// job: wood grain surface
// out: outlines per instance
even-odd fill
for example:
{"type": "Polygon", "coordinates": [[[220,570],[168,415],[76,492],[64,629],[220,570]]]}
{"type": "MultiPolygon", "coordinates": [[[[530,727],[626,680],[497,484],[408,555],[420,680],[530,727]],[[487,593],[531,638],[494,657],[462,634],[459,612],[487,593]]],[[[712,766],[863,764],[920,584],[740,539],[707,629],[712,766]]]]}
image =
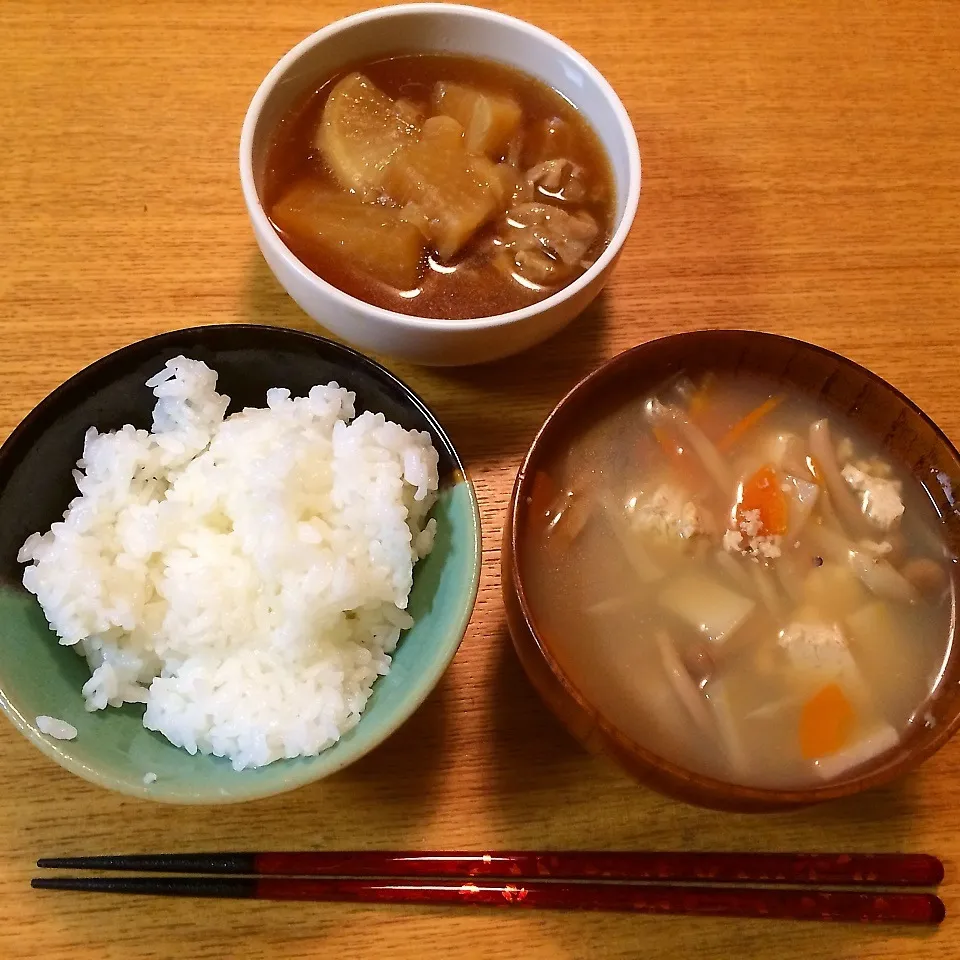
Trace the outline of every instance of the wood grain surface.
{"type": "MultiPolygon", "coordinates": [[[[957,382],[960,278],[960,6],[954,1],[645,0],[516,0],[495,6],[553,31],[592,60],[619,91],[637,127],[645,170],[639,217],[614,279],[598,304],[563,334],[536,352],[485,368],[438,372],[387,363],[426,397],[459,446],[482,498],[485,564],[477,609],[456,661],[427,704],[386,745],[337,777],[275,799],[227,809],[168,808],[118,797],[68,775],[0,722],[0,958],[314,958],[415,957],[554,958],[954,958],[960,955],[960,741],[893,788],[820,809],[770,817],[711,813],[662,799],[586,754],[552,722],[523,677],[506,635],[499,593],[498,544],[506,499],[519,460],[544,414],[571,385],[605,358],[648,337],[694,328],[741,326],[800,336],[844,353],[894,382],[960,441],[960,386],[957,382]],[[676,918],[127,899],[33,893],[27,883],[38,855],[174,850],[353,846],[925,850],[945,857],[948,919],[938,933],[676,918]]],[[[358,8],[351,2],[192,0],[2,0],[0,11],[0,435],[4,436],[51,389],[93,359],[146,335],[197,323],[252,321],[316,329],[276,284],[255,247],[239,191],[236,151],[242,117],[257,84],[280,55],[311,31],[358,8]]]]}

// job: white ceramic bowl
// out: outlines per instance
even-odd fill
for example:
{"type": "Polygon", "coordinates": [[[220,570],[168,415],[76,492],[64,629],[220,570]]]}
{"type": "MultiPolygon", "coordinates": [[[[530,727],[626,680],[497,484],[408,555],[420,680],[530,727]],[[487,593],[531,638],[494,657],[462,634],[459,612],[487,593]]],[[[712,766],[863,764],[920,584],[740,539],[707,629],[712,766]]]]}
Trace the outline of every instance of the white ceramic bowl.
{"type": "Polygon", "coordinates": [[[615,263],[633,222],[639,197],[641,174],[639,149],[631,121],[612,87],[590,63],[555,37],[527,23],[489,10],[451,4],[425,3],[380,8],[343,19],[311,35],[283,57],[262,82],[247,111],[240,140],[240,174],[243,193],[259,248],[278,280],[299,306],[322,326],[362,349],[427,365],[461,365],[495,360],[535,345],[563,328],[597,296],[615,263]],[[531,74],[569,99],[592,124],[610,159],[616,186],[615,226],[610,243],[599,259],[579,279],[541,302],[511,313],[466,320],[442,320],[404,315],[376,307],[343,292],[314,274],[290,252],[273,229],[263,209],[259,192],[270,139],[280,118],[293,103],[321,80],[356,61],[403,52],[452,53],[492,59],[531,74]]]}

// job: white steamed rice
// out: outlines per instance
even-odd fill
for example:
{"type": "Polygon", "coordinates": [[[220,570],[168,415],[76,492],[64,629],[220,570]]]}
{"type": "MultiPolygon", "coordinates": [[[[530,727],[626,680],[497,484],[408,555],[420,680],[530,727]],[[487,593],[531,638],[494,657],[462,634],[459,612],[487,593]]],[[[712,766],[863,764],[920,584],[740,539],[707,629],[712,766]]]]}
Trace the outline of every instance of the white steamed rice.
{"type": "Polygon", "coordinates": [[[78,733],[76,727],[61,719],[44,715],[40,715],[35,718],[36,726],[41,733],[54,739],[63,740],[71,740],[76,738],[78,733]]]}
{"type": "Polygon", "coordinates": [[[249,408],[224,420],[229,398],[216,393],[217,374],[203,363],[178,356],[147,383],[157,397],[151,432],[128,425],[108,434],[89,428],[74,477],[80,493],[48,533],[31,535],[20,551],[25,587],[36,595],[59,640],[87,658],[92,675],[82,688],[88,711],[143,702],[143,724],[186,750],[229,757],[237,770],[325,750],[356,724],[378,677],[387,674],[400,633],[414,622],[406,611],[414,564],[432,549],[436,521],[426,519],[436,496],[438,455],[427,432],[408,431],[377,413],[354,414],[354,394],[331,382],[295,399],[286,388],[269,390],[266,409],[249,408]]]}

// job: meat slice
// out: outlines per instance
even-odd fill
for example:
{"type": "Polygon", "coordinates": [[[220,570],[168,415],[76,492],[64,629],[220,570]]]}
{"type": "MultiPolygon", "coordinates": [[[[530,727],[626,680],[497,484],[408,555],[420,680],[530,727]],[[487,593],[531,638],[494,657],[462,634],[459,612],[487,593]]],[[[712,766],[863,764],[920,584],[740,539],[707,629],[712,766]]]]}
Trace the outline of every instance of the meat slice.
{"type": "Polygon", "coordinates": [[[548,286],[564,281],[583,265],[584,258],[597,237],[599,230],[597,223],[590,214],[584,211],[572,213],[553,205],[530,202],[513,207],[508,213],[500,239],[502,252],[509,266],[527,281],[542,286],[548,286]]]}
{"type": "Polygon", "coordinates": [[[525,178],[531,187],[538,188],[549,196],[561,202],[579,203],[586,197],[586,190],[583,180],[583,168],[564,157],[539,163],[528,170],[525,178]]]}

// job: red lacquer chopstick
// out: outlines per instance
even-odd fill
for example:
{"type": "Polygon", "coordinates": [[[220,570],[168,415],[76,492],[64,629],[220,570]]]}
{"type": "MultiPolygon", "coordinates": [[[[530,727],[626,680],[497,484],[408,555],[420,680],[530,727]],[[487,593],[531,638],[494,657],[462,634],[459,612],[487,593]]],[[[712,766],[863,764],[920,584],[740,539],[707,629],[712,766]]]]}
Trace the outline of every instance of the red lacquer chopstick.
{"type": "Polygon", "coordinates": [[[938,924],[944,919],[944,905],[935,895],[920,893],[891,893],[784,889],[639,885],[605,882],[565,882],[534,880],[517,883],[465,882],[445,880],[296,879],[193,876],[189,877],[125,877],[43,878],[32,881],[35,888],[149,895],[393,904],[487,906],[541,909],[612,911],[657,914],[871,923],[938,924]]]}
{"type": "Polygon", "coordinates": [[[935,886],[944,879],[941,860],[926,854],[631,852],[572,851],[556,852],[413,852],[345,851],[337,852],[253,852],[103,856],[39,859],[39,867],[226,875],[376,877],[387,878],[446,877],[471,878],[652,881],[730,883],[765,883],[912,887],[935,886]]]}

